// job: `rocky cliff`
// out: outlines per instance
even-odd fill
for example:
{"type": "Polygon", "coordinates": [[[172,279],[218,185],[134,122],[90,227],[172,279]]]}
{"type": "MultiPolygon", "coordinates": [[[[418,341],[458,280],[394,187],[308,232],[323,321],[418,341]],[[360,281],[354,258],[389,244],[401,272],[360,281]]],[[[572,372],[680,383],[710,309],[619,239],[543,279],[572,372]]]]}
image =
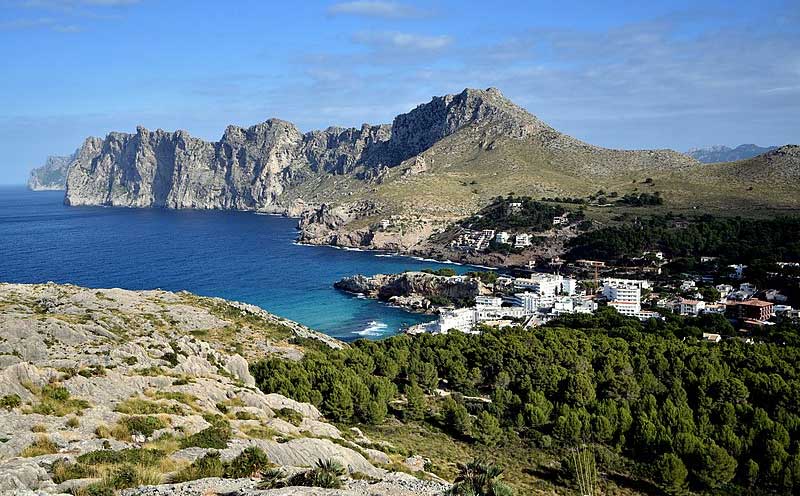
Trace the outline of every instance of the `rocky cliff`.
{"type": "Polygon", "coordinates": [[[74,160],[77,155],[77,150],[74,154],[63,156],[51,156],[47,157],[45,164],[39,167],[32,169],[27,184],[28,188],[34,191],[64,190],[66,186],[66,182],[67,174],[70,163],[74,160]]]}
{"type": "Polygon", "coordinates": [[[446,485],[420,472],[426,480],[388,469],[403,460],[379,450],[360,432],[343,431],[326,422],[315,406],[258,390],[246,360],[271,356],[297,360],[305,352],[296,338],[318,339],[333,347],[343,344],[251,306],[183,293],[82,288],[73,286],[0,284],[0,494],[112,494],[115,489],[127,494],[242,494],[307,495],[320,494],[404,496],[441,494],[446,485]],[[341,490],[294,487],[261,491],[260,472],[222,476],[221,467],[236,465],[246,449],[261,451],[271,465],[287,475],[307,470],[320,459],[336,460],[345,467],[341,490]],[[220,468],[215,476],[201,460],[208,454],[220,468]]]}
{"type": "MultiPolygon", "coordinates": [[[[341,200],[337,177],[380,183],[387,171],[419,155],[444,139],[466,131],[467,147],[490,147],[496,138],[531,139],[553,148],[578,147],[601,153],[603,149],[589,146],[556,131],[505,98],[495,89],[483,90],[465,90],[460,94],[437,97],[405,114],[397,116],[391,125],[363,126],[359,129],[331,128],[303,133],[291,123],[276,118],[248,128],[229,126],[218,142],[208,142],[192,137],[186,132],[149,131],[140,127],[135,134],[111,133],[104,139],[88,138],[73,161],[67,179],[66,203],[72,205],[110,205],[114,206],[257,210],[284,210],[292,198],[333,202],[341,200]]],[[[618,152],[619,163],[651,162],[656,165],[681,166],[691,163],[691,159],[678,153],[664,151],[656,153],[618,152]]]]}
{"type": "Polygon", "coordinates": [[[335,288],[348,292],[392,303],[415,311],[428,312],[444,304],[470,303],[477,296],[490,294],[490,290],[477,278],[465,276],[446,276],[423,272],[412,272],[393,274],[379,274],[372,276],[357,275],[344,278],[334,284],[335,288]]]}

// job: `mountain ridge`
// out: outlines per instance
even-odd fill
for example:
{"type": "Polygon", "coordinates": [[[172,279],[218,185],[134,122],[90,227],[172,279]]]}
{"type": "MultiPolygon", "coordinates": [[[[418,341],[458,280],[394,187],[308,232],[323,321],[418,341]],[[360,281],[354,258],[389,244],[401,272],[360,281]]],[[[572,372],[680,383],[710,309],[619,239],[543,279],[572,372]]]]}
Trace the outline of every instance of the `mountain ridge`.
{"type": "Polygon", "coordinates": [[[771,146],[763,147],[753,144],[742,144],[735,147],[730,147],[723,145],[713,145],[709,147],[698,148],[694,148],[687,150],[686,154],[694,158],[703,163],[710,163],[731,162],[750,158],[761,155],[779,148],[779,146],[771,146]]]}
{"type": "Polygon", "coordinates": [[[78,151],[77,149],[72,155],[52,155],[47,157],[44,164],[31,170],[29,176],[27,183],[27,187],[33,191],[51,191],[64,190],[66,187],[66,178],[69,166],[76,158],[78,151]]]}

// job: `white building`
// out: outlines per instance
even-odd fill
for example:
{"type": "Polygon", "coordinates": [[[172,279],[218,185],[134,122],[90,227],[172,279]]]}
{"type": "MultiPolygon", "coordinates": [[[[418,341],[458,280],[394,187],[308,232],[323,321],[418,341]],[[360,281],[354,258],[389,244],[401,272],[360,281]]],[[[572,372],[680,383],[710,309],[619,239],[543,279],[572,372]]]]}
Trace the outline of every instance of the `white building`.
{"type": "Polygon", "coordinates": [[[686,280],[682,282],[680,287],[681,291],[689,291],[696,288],[696,284],[695,281],[691,280],[686,280]]]}
{"type": "Polygon", "coordinates": [[[597,303],[591,299],[576,297],[563,296],[558,298],[554,301],[551,313],[555,315],[559,315],[573,313],[583,313],[590,314],[597,310],[597,303]]]}
{"type": "Polygon", "coordinates": [[[722,339],[721,335],[714,333],[703,333],[702,335],[703,339],[711,343],[718,343],[722,341],[722,339]]]}
{"type": "Polygon", "coordinates": [[[476,296],[475,299],[475,303],[477,307],[484,306],[498,306],[498,307],[502,305],[502,298],[498,297],[488,296],[476,296]]]}
{"type": "Polygon", "coordinates": [[[609,306],[617,310],[621,314],[626,316],[635,317],[641,312],[641,305],[639,301],[612,300],[608,302],[608,306],[609,306]]]}
{"type": "Polygon", "coordinates": [[[515,239],[514,248],[523,248],[531,246],[531,237],[529,234],[521,233],[520,234],[516,234],[515,239]]]}
{"type": "Polygon", "coordinates": [[[602,290],[602,295],[609,301],[632,301],[638,303],[641,301],[641,287],[634,285],[612,284],[606,284],[602,290]]]}
{"type": "Polygon", "coordinates": [[[684,299],[682,298],[677,301],[674,308],[676,312],[682,315],[688,315],[695,316],[701,313],[705,310],[706,306],[705,302],[700,300],[684,299]]]}
{"type": "Polygon", "coordinates": [[[496,243],[503,244],[508,244],[509,242],[510,236],[509,238],[509,233],[502,231],[504,232],[499,232],[496,234],[494,239],[496,243]]]}
{"type": "Polygon", "coordinates": [[[452,330],[458,330],[465,333],[471,333],[476,325],[476,312],[474,308],[462,308],[458,309],[444,309],[440,311],[439,317],[436,330],[440,333],[446,333],[452,330]]]}
{"type": "Polygon", "coordinates": [[[514,278],[514,287],[526,291],[534,292],[546,296],[550,295],[554,296],[563,293],[570,295],[574,295],[578,284],[576,280],[559,275],[544,273],[534,273],[528,278],[514,278]]]}
{"type": "Polygon", "coordinates": [[[651,289],[652,287],[651,283],[646,280],[631,279],[617,278],[606,278],[601,280],[602,286],[634,286],[638,287],[642,290],[647,289],[651,289]]]}
{"type": "Polygon", "coordinates": [[[523,308],[528,315],[531,315],[538,312],[542,308],[546,308],[553,302],[554,298],[552,297],[543,297],[540,293],[525,292],[514,294],[509,300],[513,306],[523,308]]]}

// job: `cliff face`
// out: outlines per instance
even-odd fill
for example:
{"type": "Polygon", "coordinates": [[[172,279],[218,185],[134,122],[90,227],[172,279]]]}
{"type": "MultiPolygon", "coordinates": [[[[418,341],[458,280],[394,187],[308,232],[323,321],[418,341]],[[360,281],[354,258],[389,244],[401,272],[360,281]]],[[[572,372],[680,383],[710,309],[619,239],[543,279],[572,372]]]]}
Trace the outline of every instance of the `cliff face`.
{"type": "Polygon", "coordinates": [[[64,190],[66,185],[66,178],[69,165],[77,155],[77,150],[73,155],[61,156],[49,156],[46,161],[41,167],[35,168],[31,171],[27,184],[28,188],[34,191],[64,190]]]}
{"type": "Polygon", "coordinates": [[[372,276],[357,275],[344,278],[334,284],[337,289],[374,298],[420,309],[429,310],[433,305],[427,299],[438,299],[445,298],[453,302],[463,302],[471,300],[477,296],[489,294],[490,290],[477,278],[458,276],[443,276],[422,272],[406,272],[397,274],[379,274],[372,276]]]}
{"type": "MultiPolygon", "coordinates": [[[[316,203],[347,200],[339,190],[339,178],[379,184],[388,177],[387,171],[413,158],[418,170],[425,161],[422,153],[446,139],[458,135],[457,146],[461,149],[479,149],[491,146],[495,138],[528,139],[558,147],[589,146],[559,133],[505,98],[495,89],[465,90],[460,94],[437,97],[405,114],[397,116],[391,125],[364,125],[360,128],[330,128],[303,134],[292,123],[275,119],[247,128],[229,126],[219,142],[209,142],[192,137],[186,132],[149,131],[140,127],[135,134],[111,133],[104,139],[88,138],[72,162],[67,179],[65,202],[70,205],[111,205],[115,206],[285,211],[292,199],[309,199],[295,191],[301,186],[314,191],[316,203]]],[[[674,152],[642,156],[643,161],[683,165],[690,159],[674,152]]]]}

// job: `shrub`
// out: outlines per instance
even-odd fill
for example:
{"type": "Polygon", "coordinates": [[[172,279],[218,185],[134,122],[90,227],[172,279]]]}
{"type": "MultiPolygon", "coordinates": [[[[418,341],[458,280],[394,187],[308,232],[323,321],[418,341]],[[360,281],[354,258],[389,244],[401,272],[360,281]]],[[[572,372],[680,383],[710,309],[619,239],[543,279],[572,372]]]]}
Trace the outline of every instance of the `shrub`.
{"type": "Polygon", "coordinates": [[[231,429],[227,422],[223,420],[217,420],[209,427],[182,440],[181,448],[192,447],[198,447],[216,449],[224,449],[231,436],[231,429]]]}
{"type": "Polygon", "coordinates": [[[117,405],[115,410],[120,413],[139,415],[168,414],[181,415],[184,413],[182,408],[178,405],[169,405],[143,399],[139,398],[130,398],[117,405]]]}
{"type": "Polygon", "coordinates": [[[58,452],[58,447],[45,435],[39,435],[33,443],[24,449],[20,454],[21,457],[34,457],[58,452]]]}
{"type": "Polygon", "coordinates": [[[120,423],[126,427],[129,432],[141,434],[147,437],[151,436],[155,430],[167,427],[167,423],[158,417],[150,416],[129,416],[121,420],[120,423]]]}
{"type": "Polygon", "coordinates": [[[57,460],[52,467],[52,478],[54,483],[59,484],[67,480],[78,479],[94,476],[94,471],[85,465],[77,463],[70,463],[64,460],[57,460]]]}
{"type": "Polygon", "coordinates": [[[221,461],[219,452],[215,451],[211,451],[192,462],[190,466],[186,467],[170,478],[170,482],[176,483],[211,477],[222,477],[225,473],[225,464],[221,461]]]}
{"type": "Polygon", "coordinates": [[[40,433],[47,432],[47,428],[48,427],[43,424],[36,424],[31,427],[31,432],[40,433]]]}
{"type": "Polygon", "coordinates": [[[265,469],[272,465],[264,451],[259,448],[254,446],[250,446],[232,460],[226,469],[225,473],[226,477],[235,478],[253,477],[259,474],[265,469]]]}
{"type": "Polygon", "coordinates": [[[284,407],[276,411],[276,416],[298,427],[302,422],[303,418],[302,414],[291,408],[284,407]]]}
{"type": "Polygon", "coordinates": [[[166,454],[163,451],[150,449],[140,449],[133,448],[116,451],[110,450],[101,450],[85,453],[77,457],[77,462],[86,465],[115,464],[117,465],[122,464],[152,466],[159,464],[166,454]]]}
{"type": "Polygon", "coordinates": [[[319,459],[313,469],[307,471],[298,473],[291,477],[288,482],[289,485],[337,489],[342,486],[341,478],[345,473],[344,467],[337,461],[328,459],[328,460],[319,459]]]}
{"type": "Polygon", "coordinates": [[[82,410],[89,407],[88,401],[71,398],[68,390],[62,386],[50,385],[45,385],[40,392],[40,402],[31,408],[29,413],[35,413],[43,415],[50,415],[62,417],[69,414],[80,414],[82,410]]]}
{"type": "Polygon", "coordinates": [[[67,420],[65,425],[69,428],[74,428],[72,429],[79,427],[80,423],[80,422],[77,416],[72,416],[74,417],[71,417],[67,420]]]}
{"type": "Polygon", "coordinates": [[[5,409],[10,410],[20,406],[21,404],[21,398],[16,394],[12,394],[10,395],[6,395],[0,398],[0,407],[5,409]]]}

